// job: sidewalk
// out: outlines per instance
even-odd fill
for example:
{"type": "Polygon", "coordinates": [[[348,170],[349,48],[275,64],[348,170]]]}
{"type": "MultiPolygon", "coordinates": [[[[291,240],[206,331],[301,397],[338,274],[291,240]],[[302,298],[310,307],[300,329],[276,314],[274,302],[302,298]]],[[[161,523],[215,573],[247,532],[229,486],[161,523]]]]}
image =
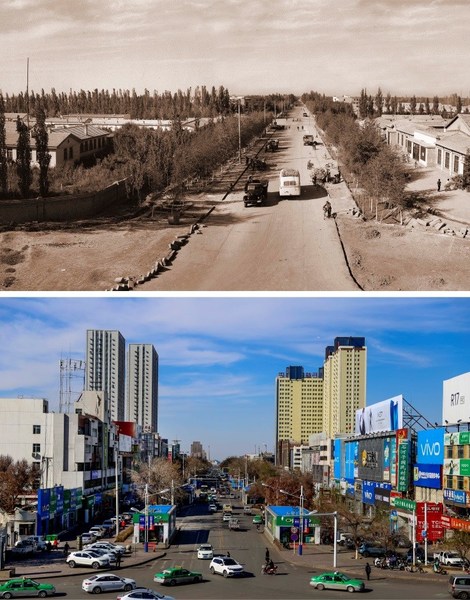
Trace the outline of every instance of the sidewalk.
{"type": "MultiPolygon", "coordinates": [[[[282,560],[294,565],[311,568],[313,573],[333,571],[339,571],[350,574],[362,579],[366,579],[365,566],[368,561],[372,569],[371,580],[385,578],[407,580],[448,581],[446,576],[433,573],[431,563],[428,567],[428,571],[423,573],[384,569],[374,567],[374,558],[363,558],[359,555],[356,561],[354,550],[344,550],[341,546],[337,546],[337,567],[333,568],[333,546],[304,544],[302,555],[299,556],[297,546],[294,554],[293,548],[289,550],[276,548],[276,551],[282,560]]],[[[446,567],[449,574],[454,573],[459,574],[460,570],[450,570],[446,567]]],[[[266,536],[268,542],[272,545],[270,537],[266,536]]]]}
{"type": "MultiPolygon", "coordinates": [[[[65,557],[61,549],[47,554],[42,554],[31,560],[21,561],[17,561],[7,564],[3,573],[0,572],[0,581],[8,580],[8,569],[14,569],[15,571],[13,578],[51,579],[63,577],[79,576],[83,577],[91,573],[96,573],[96,569],[77,567],[73,569],[69,567],[65,561],[65,557]]],[[[166,552],[157,550],[156,552],[150,551],[145,553],[141,543],[130,552],[132,553],[124,553],[120,568],[112,565],[107,570],[118,574],[121,569],[137,566],[149,563],[166,556],[166,552]]]]}

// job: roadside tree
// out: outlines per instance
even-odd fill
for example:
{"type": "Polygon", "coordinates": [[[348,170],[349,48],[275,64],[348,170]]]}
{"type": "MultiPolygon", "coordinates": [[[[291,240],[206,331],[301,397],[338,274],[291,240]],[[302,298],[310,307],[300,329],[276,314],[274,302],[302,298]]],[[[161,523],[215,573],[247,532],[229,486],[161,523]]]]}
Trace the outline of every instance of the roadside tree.
{"type": "Polygon", "coordinates": [[[28,196],[32,181],[31,162],[31,150],[28,126],[17,116],[16,127],[18,133],[17,152],[16,166],[19,183],[20,192],[23,198],[28,196]]]}

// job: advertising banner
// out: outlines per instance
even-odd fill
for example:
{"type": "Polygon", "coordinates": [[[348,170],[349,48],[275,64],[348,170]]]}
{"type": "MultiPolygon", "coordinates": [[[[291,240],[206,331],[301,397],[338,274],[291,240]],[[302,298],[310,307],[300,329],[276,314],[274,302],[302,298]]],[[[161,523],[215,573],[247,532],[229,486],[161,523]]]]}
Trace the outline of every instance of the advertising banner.
{"type": "Polygon", "coordinates": [[[384,445],[383,454],[383,480],[388,482],[391,478],[390,463],[391,455],[390,438],[385,438],[383,441],[384,445]]]}
{"type": "Polygon", "coordinates": [[[397,474],[396,470],[397,464],[397,457],[396,450],[397,446],[396,441],[396,437],[392,437],[390,440],[390,481],[392,486],[396,486],[397,478],[397,474]]]}
{"type": "Polygon", "coordinates": [[[395,431],[403,426],[403,396],[399,395],[392,398],[363,408],[356,411],[355,428],[356,435],[363,435],[371,433],[375,433],[385,431],[395,431]]]}
{"type": "Polygon", "coordinates": [[[362,503],[370,505],[375,505],[375,486],[373,482],[363,482],[362,491],[362,503]]]}
{"type": "Polygon", "coordinates": [[[444,436],[445,432],[444,428],[418,431],[417,448],[417,456],[416,463],[423,465],[428,464],[439,465],[443,465],[444,455],[444,436]]]}
{"type": "Polygon", "coordinates": [[[444,529],[442,521],[443,507],[442,503],[418,502],[416,513],[417,519],[416,538],[419,543],[423,543],[426,538],[431,542],[444,539],[444,529]]]}
{"type": "Polygon", "coordinates": [[[339,479],[344,475],[341,468],[342,446],[342,440],[336,439],[334,442],[334,478],[339,479]]]}
{"type": "Polygon", "coordinates": [[[357,471],[358,449],[358,444],[357,440],[352,442],[345,442],[345,478],[351,480],[357,477],[357,471]]]}
{"type": "Polygon", "coordinates": [[[456,504],[463,504],[463,505],[467,504],[467,492],[461,490],[457,490],[446,488],[443,489],[443,495],[444,499],[452,502],[456,504]]]}
{"type": "Polygon", "coordinates": [[[409,452],[410,446],[408,440],[401,440],[398,446],[398,473],[397,490],[402,492],[408,490],[410,481],[410,473],[409,452]]]}
{"type": "Polygon", "coordinates": [[[470,445],[470,431],[465,431],[461,432],[444,433],[444,445],[470,445]]]}
{"type": "Polygon", "coordinates": [[[456,377],[443,381],[443,410],[442,415],[443,423],[455,424],[457,421],[468,422],[470,415],[470,373],[466,373],[456,377]]]}
{"type": "Polygon", "coordinates": [[[423,464],[415,464],[413,471],[413,477],[414,485],[427,488],[440,489],[441,487],[441,465],[423,464]]]}
{"type": "Polygon", "coordinates": [[[375,500],[376,504],[380,504],[380,503],[384,504],[388,506],[390,505],[390,489],[388,489],[381,487],[376,487],[375,490],[375,500]]]}
{"type": "Polygon", "coordinates": [[[391,505],[398,509],[406,510],[411,512],[416,509],[416,505],[417,503],[415,501],[404,498],[393,497],[391,500],[391,505]]]}
{"type": "Polygon", "coordinates": [[[347,495],[352,498],[355,496],[355,484],[354,480],[346,480],[346,495],[347,495]]]}
{"type": "Polygon", "coordinates": [[[38,508],[37,510],[39,518],[49,518],[50,500],[50,489],[38,489],[38,508]]]}
{"type": "Polygon", "coordinates": [[[460,476],[470,476],[470,459],[444,459],[443,473],[447,476],[459,475],[460,476]]]}
{"type": "Polygon", "coordinates": [[[370,438],[370,439],[359,440],[359,456],[358,477],[364,480],[383,481],[384,461],[384,444],[382,438],[370,438]]]}

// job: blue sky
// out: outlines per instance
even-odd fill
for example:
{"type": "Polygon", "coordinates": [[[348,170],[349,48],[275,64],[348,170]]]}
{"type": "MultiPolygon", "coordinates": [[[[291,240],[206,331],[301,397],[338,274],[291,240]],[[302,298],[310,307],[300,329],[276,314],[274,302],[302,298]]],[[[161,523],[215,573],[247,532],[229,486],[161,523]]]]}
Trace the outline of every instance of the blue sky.
{"type": "Polygon", "coordinates": [[[251,298],[215,297],[186,298],[182,297],[151,298],[49,297],[0,298],[0,397],[35,396],[48,398],[52,410],[59,410],[59,359],[69,357],[84,359],[86,328],[119,329],[128,342],[153,343],[160,357],[160,434],[172,440],[179,439],[183,450],[189,450],[191,441],[200,440],[213,459],[252,452],[259,448],[273,450],[275,376],[289,365],[303,365],[306,371],[315,371],[322,365],[325,346],[332,344],[336,336],[365,336],[368,349],[367,404],[401,394],[431,421],[441,422],[442,380],[469,371],[470,298],[303,297],[251,298]]]}
{"type": "Polygon", "coordinates": [[[2,0],[0,7],[2,74],[0,85],[4,93],[16,93],[25,89],[26,57],[30,57],[30,88],[37,92],[55,87],[56,91],[106,89],[167,90],[174,91],[198,85],[223,85],[235,94],[282,92],[302,93],[313,89],[327,94],[358,94],[363,87],[374,93],[379,87],[394,94],[469,94],[470,72],[462,67],[468,54],[468,27],[470,5],[466,0],[298,0],[99,0],[2,0]]]}

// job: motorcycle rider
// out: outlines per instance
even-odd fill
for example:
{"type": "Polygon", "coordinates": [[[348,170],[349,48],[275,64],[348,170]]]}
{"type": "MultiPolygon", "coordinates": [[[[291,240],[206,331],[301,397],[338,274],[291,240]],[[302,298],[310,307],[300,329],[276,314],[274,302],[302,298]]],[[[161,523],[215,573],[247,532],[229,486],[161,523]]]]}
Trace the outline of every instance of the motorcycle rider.
{"type": "Polygon", "coordinates": [[[323,208],[324,214],[324,219],[325,217],[329,218],[331,217],[331,213],[332,207],[331,209],[331,204],[328,199],[324,204],[323,208]]]}

